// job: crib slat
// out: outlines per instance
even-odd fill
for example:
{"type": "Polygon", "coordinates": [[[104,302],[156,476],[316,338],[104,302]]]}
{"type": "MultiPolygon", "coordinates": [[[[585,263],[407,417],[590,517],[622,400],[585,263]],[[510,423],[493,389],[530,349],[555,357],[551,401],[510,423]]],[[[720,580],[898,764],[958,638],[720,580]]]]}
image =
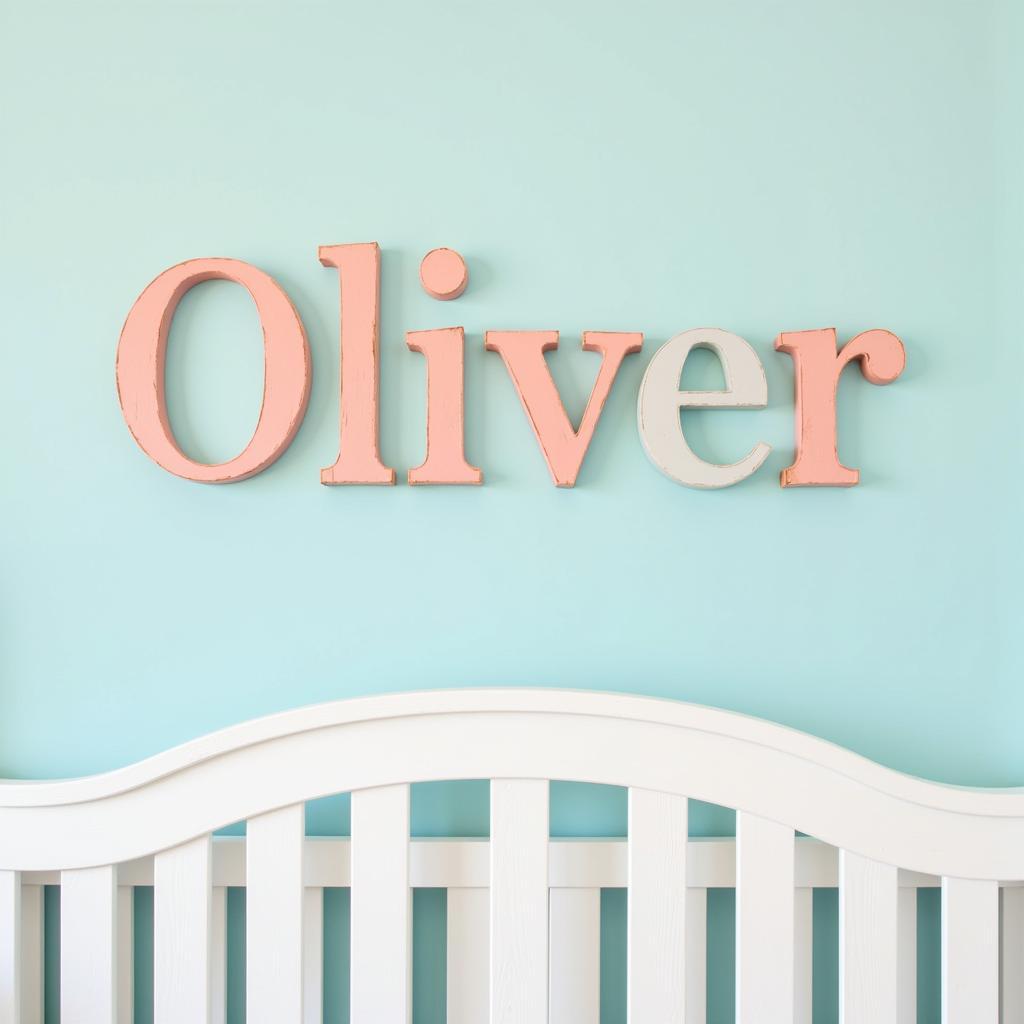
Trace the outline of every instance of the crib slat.
{"type": "Polygon", "coordinates": [[[532,1024],[546,1020],[548,1009],[548,871],[549,785],[543,780],[496,779],[491,781],[490,994],[489,1024],[532,1024]]]}
{"type": "Polygon", "coordinates": [[[737,814],[736,948],[736,1024],[791,1024],[794,1018],[794,834],[792,829],[740,810],[737,814]]]}
{"type": "Polygon", "coordinates": [[[846,1024],[897,1024],[898,994],[897,981],[898,951],[898,877],[896,868],[841,849],[839,856],[840,1019],[846,1024]]]}
{"type": "Polygon", "coordinates": [[[20,1021],[22,1000],[21,992],[22,982],[22,937],[21,932],[22,910],[22,891],[20,872],[5,870],[0,872],[0,1021],[20,1021]]]}
{"type": "Polygon", "coordinates": [[[488,904],[488,890],[481,888],[449,888],[447,892],[447,1024],[479,1024],[488,1018],[489,911],[488,904]]]}
{"type": "Polygon", "coordinates": [[[1022,1024],[1024,1020],[1024,887],[1008,887],[1001,890],[1002,905],[1001,910],[1001,1020],[1006,1024],[1022,1024]]]}
{"type": "Polygon", "coordinates": [[[794,1024],[812,1024],[813,1004],[813,889],[805,887],[795,889],[794,939],[794,1024]]]}
{"type": "Polygon", "coordinates": [[[217,886],[212,889],[211,909],[211,1024],[225,1024],[227,1015],[227,889],[223,886],[217,886]]]}
{"type": "Polygon", "coordinates": [[[406,1024],[411,1015],[411,891],[409,884],[409,785],[394,785],[354,791],[351,796],[351,1024],[406,1024]]]}
{"type": "Polygon", "coordinates": [[[44,889],[41,885],[21,885],[21,1024],[42,1024],[43,1015],[44,889]]]}
{"type": "Polygon", "coordinates": [[[211,841],[208,834],[156,855],[154,863],[154,1024],[179,1024],[184,1021],[206,1024],[210,1019],[211,997],[211,940],[212,868],[211,841]]]}
{"type": "Polygon", "coordinates": [[[61,1020],[78,1024],[116,1024],[117,883],[115,867],[105,866],[61,872],[61,1020]]]}
{"type": "Polygon", "coordinates": [[[707,888],[690,888],[687,892],[686,915],[686,1024],[706,1024],[707,1010],[707,888]]]}
{"type": "Polygon", "coordinates": [[[246,864],[247,886],[246,909],[246,1003],[248,1024],[303,1024],[303,858],[304,806],[297,804],[251,818],[247,824],[246,864]]]}
{"type": "Polygon", "coordinates": [[[998,887],[996,882],[950,878],[942,878],[942,1024],[997,1024],[999,1008],[998,887]]]}
{"type": "Polygon", "coordinates": [[[917,1024],[917,890],[912,888],[900,888],[898,899],[898,1010],[898,1024],[917,1024]]]}
{"type": "Polygon", "coordinates": [[[323,1018],[323,888],[311,887],[304,890],[304,915],[303,919],[304,939],[304,1024],[322,1024],[323,1018]]]}
{"type": "Polygon", "coordinates": [[[41,1024],[43,1012],[43,980],[42,967],[43,945],[43,886],[23,884],[21,873],[12,871],[0,871],[0,1021],[10,1021],[22,1024],[41,1024]]]}
{"type": "Polygon", "coordinates": [[[627,1011],[631,1024],[656,1024],[660,1021],[686,1019],[686,858],[688,838],[688,804],[686,798],[632,787],[629,791],[628,845],[627,952],[627,1011]]]}
{"type": "Polygon", "coordinates": [[[550,995],[549,1024],[600,1024],[600,944],[601,890],[594,888],[551,888],[549,895],[550,923],[550,960],[549,979],[550,995]]]}
{"type": "Polygon", "coordinates": [[[133,890],[130,886],[119,885],[117,891],[117,1012],[119,1024],[133,1024],[134,1018],[134,923],[133,890]]]}

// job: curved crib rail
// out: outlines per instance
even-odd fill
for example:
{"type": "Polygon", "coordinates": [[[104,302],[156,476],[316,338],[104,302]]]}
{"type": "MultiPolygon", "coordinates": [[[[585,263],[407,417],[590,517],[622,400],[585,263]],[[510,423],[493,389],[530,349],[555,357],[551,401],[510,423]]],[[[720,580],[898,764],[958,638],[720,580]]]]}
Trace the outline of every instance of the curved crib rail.
{"type": "Polygon", "coordinates": [[[448,891],[450,1024],[490,1018],[491,1024],[586,1023],[594,1014],[595,898],[604,884],[628,886],[630,1024],[702,1021],[703,893],[724,870],[737,890],[737,1020],[743,1024],[810,1020],[810,887],[831,882],[840,888],[841,1003],[847,1024],[900,1024],[913,1018],[914,889],[922,872],[943,888],[943,1020],[981,1022],[1024,1011],[1024,986],[999,977],[1001,897],[1004,958],[1024,932],[1024,888],[999,888],[1024,879],[1024,791],[955,788],[903,775],[805,734],[742,715],[663,700],[601,693],[515,689],[405,693],[298,709],[229,728],[115,772],[71,781],[0,783],[0,1021],[33,1020],[38,1012],[39,882],[55,871],[62,888],[62,1004],[65,1022],[111,1024],[125,1018],[125,884],[142,870],[154,884],[156,1024],[223,1019],[223,888],[230,873],[247,887],[248,1021],[299,1024],[318,1013],[317,898],[325,884],[351,885],[352,1021],[403,1024],[409,1018],[409,886],[440,879],[448,891]],[[551,778],[629,787],[629,840],[570,853],[548,841],[547,785],[551,778]],[[464,778],[491,779],[490,841],[426,847],[409,841],[409,783],[464,778]],[[318,844],[303,837],[303,803],[345,790],[352,792],[352,839],[318,844]],[[698,850],[686,834],[688,798],[737,809],[737,839],[698,850]],[[243,818],[249,825],[243,842],[213,841],[211,832],[243,818]]]}

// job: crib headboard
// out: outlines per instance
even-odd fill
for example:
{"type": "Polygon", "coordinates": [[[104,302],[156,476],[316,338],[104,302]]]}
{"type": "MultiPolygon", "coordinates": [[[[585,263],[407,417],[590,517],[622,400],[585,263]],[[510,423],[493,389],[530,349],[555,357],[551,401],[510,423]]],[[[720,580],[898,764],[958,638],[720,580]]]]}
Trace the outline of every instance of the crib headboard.
{"type": "Polygon", "coordinates": [[[112,773],[74,780],[0,783],[0,1022],[38,1022],[42,1011],[42,885],[61,885],[60,994],[63,1024],[124,1024],[131,1020],[131,886],[154,886],[154,1019],[157,1024],[219,1024],[224,1019],[226,887],[245,885],[248,1024],[312,1024],[321,1020],[323,888],[351,887],[351,1021],[355,1024],[407,1024],[411,1005],[410,889],[423,886],[447,889],[448,1024],[598,1024],[600,889],[628,887],[628,1011],[631,1024],[704,1023],[706,891],[736,887],[736,1020],[742,1024],[810,1024],[812,892],[818,886],[839,887],[840,1019],[847,1024],[909,1024],[916,1019],[916,892],[922,886],[942,886],[942,1019],[949,1024],[1024,1021],[1024,791],[955,788],[904,776],[823,741],[765,721],[699,706],[616,694],[550,690],[490,689],[397,694],[298,709],[232,727],[112,773]],[[409,840],[410,783],[460,779],[490,779],[490,835],[488,840],[409,840]],[[549,779],[629,787],[628,837],[620,841],[551,841],[549,834],[549,779]],[[304,802],[340,792],[351,792],[351,839],[314,839],[304,835],[304,802]],[[688,798],[736,809],[736,838],[697,840],[688,837],[688,798]],[[212,832],[241,819],[248,823],[245,838],[212,838],[212,832]]]}

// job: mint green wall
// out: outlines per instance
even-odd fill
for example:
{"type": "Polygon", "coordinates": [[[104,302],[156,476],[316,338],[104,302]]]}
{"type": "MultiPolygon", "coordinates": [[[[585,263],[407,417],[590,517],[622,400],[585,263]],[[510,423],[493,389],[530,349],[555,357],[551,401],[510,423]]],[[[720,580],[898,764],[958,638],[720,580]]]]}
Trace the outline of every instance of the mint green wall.
{"type": "MultiPolygon", "coordinates": [[[[707,702],[793,723],[907,770],[963,782],[1021,782],[1024,759],[1016,734],[1015,566],[1008,563],[1020,499],[1015,388],[1020,358],[999,300],[1015,298],[1016,134],[1010,62],[1013,30],[985,3],[598,4],[38,5],[5,8],[3,144],[3,500],[0,770],[19,777],[110,768],[231,721],[311,701],[406,687],[523,684],[627,689],[707,702]],[[271,271],[294,298],[310,333],[316,375],[306,423],[286,456],[259,478],[226,488],[195,486],[160,471],[131,442],[113,394],[113,354],[122,319],[142,286],[167,265],[197,255],[234,255],[271,271]],[[422,459],[424,368],[402,343],[405,329],[463,323],[468,333],[467,449],[488,475],[483,489],[324,489],[317,474],[336,454],[337,279],[316,261],[317,244],[374,239],[384,247],[382,451],[400,471],[422,459]],[[745,484],[716,494],[685,490],[657,474],[640,449],[633,418],[637,383],[653,349],[678,329],[716,323],[747,336],[766,362],[771,394],[768,411],[692,413],[689,433],[701,453],[732,460],[760,437],[777,446],[766,467],[745,484]],[[895,329],[910,351],[905,378],[886,390],[844,379],[840,412],[841,454],[864,472],[857,490],[780,491],[775,478],[792,453],[791,362],[770,349],[777,331],[825,326],[895,329]],[[554,489],[498,356],[482,352],[483,328],[560,328],[564,349],[552,361],[572,414],[580,414],[597,362],[577,349],[581,329],[644,330],[648,349],[623,369],[575,491],[554,489]],[[474,279],[464,298],[442,306],[418,290],[416,270],[423,251],[444,243],[466,253],[474,279]]],[[[217,460],[239,449],[255,424],[262,364],[250,301],[230,285],[208,285],[185,300],[174,329],[169,373],[174,424],[191,454],[217,460]]]]}
{"type": "MultiPolygon", "coordinates": [[[[631,690],[739,709],[806,729],[906,771],[967,784],[1024,783],[1018,624],[1020,473],[1017,312],[1021,262],[1020,13],[1010,1],[611,3],[278,3],[6,4],[0,19],[2,270],[0,630],[0,775],[55,776],[109,769],[233,721],[313,701],[405,688],[520,684],[631,690]],[[139,453],[121,420],[112,380],[118,330],[136,294],[164,267],[202,254],[245,258],[273,274],[293,297],[308,330],[316,370],[307,420],[287,455],[261,476],[233,487],[203,487],[170,477],[139,453]],[[382,452],[400,474],[423,458],[424,365],[403,346],[404,331],[459,323],[467,329],[467,451],[487,477],[484,488],[322,488],[318,473],[337,453],[337,279],[316,261],[317,244],[377,240],[383,248],[382,452]],[[706,457],[731,462],[760,438],[776,446],[766,466],[745,484],[716,494],[686,490],[661,477],[644,456],[635,431],[636,387],[654,349],[679,329],[717,324],[748,337],[766,364],[771,399],[767,411],[688,413],[687,436],[706,457]],[[770,347],[777,332],[835,325],[843,338],[877,325],[903,336],[910,361],[903,379],[883,390],[849,374],[840,388],[840,453],[863,473],[856,490],[780,491],[776,475],[792,456],[792,365],[770,347]],[[481,350],[485,328],[559,328],[564,348],[550,361],[573,417],[580,416],[597,364],[577,349],[582,329],[644,330],[647,348],[621,371],[575,491],[554,489],[499,357],[481,350]],[[464,298],[442,306],[418,290],[418,259],[438,244],[464,252],[473,278],[464,298]]],[[[190,454],[214,462],[240,450],[256,421],[262,369],[259,335],[249,299],[218,283],[188,295],[175,322],[168,369],[173,425],[190,454]]],[[[696,360],[686,377],[714,382],[715,367],[696,360]]]]}

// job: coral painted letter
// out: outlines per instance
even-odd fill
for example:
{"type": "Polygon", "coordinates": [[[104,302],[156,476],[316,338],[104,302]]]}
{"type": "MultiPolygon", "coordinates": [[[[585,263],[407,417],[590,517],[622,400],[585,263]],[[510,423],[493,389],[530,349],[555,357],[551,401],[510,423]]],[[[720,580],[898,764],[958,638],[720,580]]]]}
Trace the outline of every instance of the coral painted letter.
{"type": "Polygon", "coordinates": [[[303,326],[286,293],[270,276],[248,263],[231,259],[209,258],[186,261],[163,272],[142,292],[129,313],[121,333],[116,360],[117,389],[122,412],[131,433],[142,450],[161,467],[178,476],[205,483],[228,483],[247,479],[272,464],[288,446],[302,422],[308,400],[311,378],[311,360],[303,326]],[[193,461],[178,446],[169,423],[165,391],[165,355],[172,318],[182,297],[195,285],[213,278],[231,281],[244,286],[254,299],[263,332],[265,363],[263,401],[257,426],[251,440],[239,455],[223,464],[209,465],[193,461]]]}
{"type": "Polygon", "coordinates": [[[320,263],[338,269],[340,290],[340,394],[339,403],[340,431],[339,454],[333,465],[321,470],[321,483],[328,485],[353,484],[395,484],[395,471],[382,463],[379,452],[378,407],[379,377],[379,307],[380,251],[376,242],[326,246],[319,247],[320,263]]]}
{"type": "Polygon", "coordinates": [[[832,328],[779,334],[775,342],[775,348],[790,355],[794,361],[795,389],[796,456],[792,465],[781,472],[781,487],[806,486],[855,486],[859,480],[859,471],[840,464],[837,447],[836,408],[837,389],[842,370],[851,361],[858,361],[865,379],[874,384],[888,384],[897,379],[905,367],[905,352],[901,340],[888,330],[874,329],[859,334],[837,352],[837,331],[832,328]]]}
{"type": "Polygon", "coordinates": [[[573,487],[604,405],[625,355],[641,351],[643,337],[642,333],[583,332],[583,350],[602,353],[602,363],[578,430],[572,427],[543,354],[558,347],[558,331],[488,331],[485,335],[485,348],[501,354],[538,441],[554,482],[558,487],[573,487]]]}

